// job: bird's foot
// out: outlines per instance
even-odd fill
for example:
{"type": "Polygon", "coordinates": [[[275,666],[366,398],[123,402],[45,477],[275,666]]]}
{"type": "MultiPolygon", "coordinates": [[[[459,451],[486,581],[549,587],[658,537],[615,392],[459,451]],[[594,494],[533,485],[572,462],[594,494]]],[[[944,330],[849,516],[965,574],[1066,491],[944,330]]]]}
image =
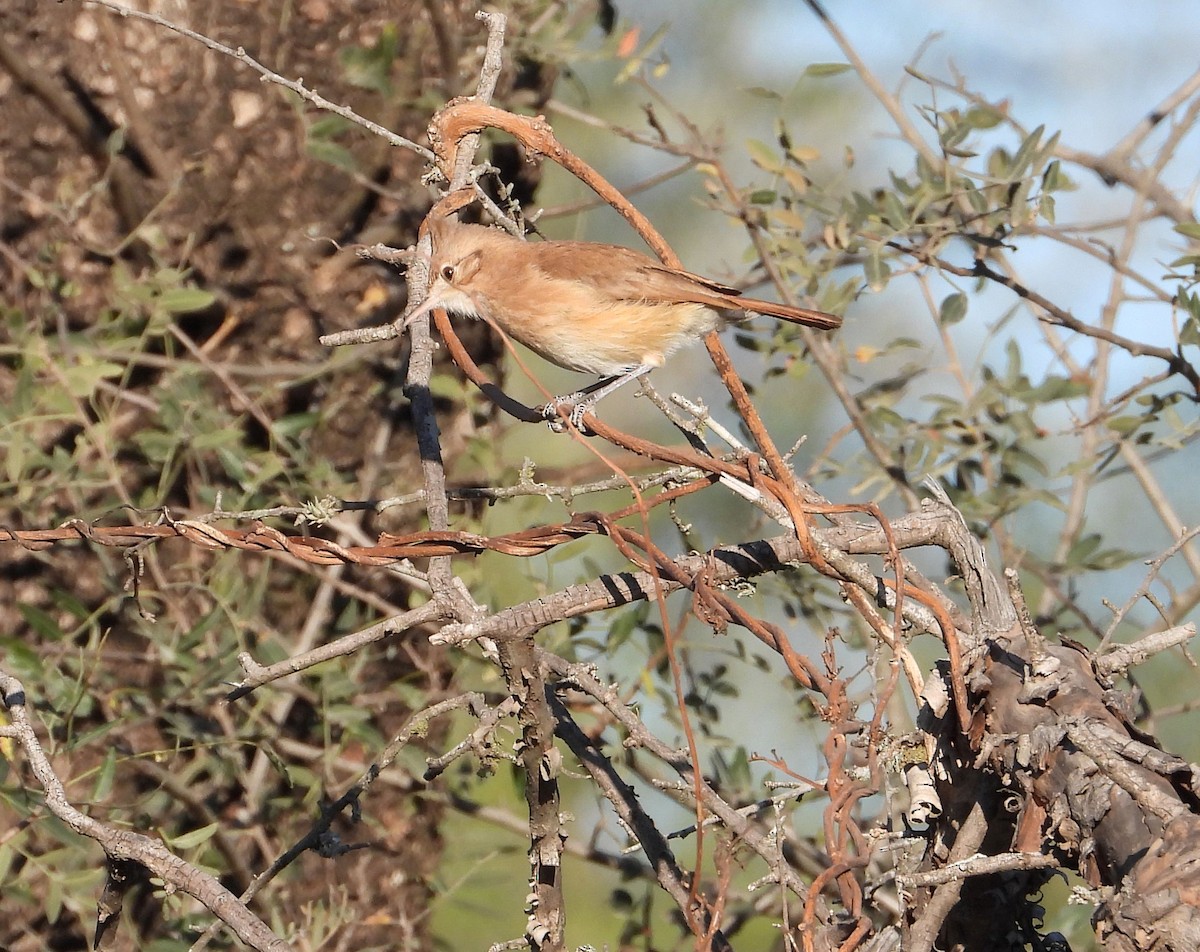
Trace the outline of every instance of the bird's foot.
{"type": "Polygon", "coordinates": [[[573,393],[556,397],[539,409],[553,432],[560,433],[565,431],[568,422],[577,430],[586,435],[590,433],[583,423],[583,417],[593,409],[595,400],[587,399],[585,392],[579,391],[573,393]],[[570,406],[570,411],[565,420],[561,410],[570,406]]]}

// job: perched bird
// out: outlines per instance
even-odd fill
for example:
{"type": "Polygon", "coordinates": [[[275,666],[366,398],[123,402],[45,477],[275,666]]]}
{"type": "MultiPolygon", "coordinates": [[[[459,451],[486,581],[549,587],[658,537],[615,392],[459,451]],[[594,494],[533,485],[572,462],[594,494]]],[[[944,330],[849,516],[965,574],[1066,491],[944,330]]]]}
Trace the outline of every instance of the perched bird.
{"type": "Polygon", "coordinates": [[[663,266],[641,253],[620,246],[580,241],[523,241],[497,229],[434,218],[428,222],[432,240],[431,285],[426,300],[404,319],[404,327],[433,308],[494,323],[501,330],[557,366],[606,378],[578,393],[557,399],[546,407],[547,416],[556,417],[559,403],[575,402],[571,419],[577,426],[584,412],[615,389],[659,366],[677,349],[702,339],[708,332],[748,319],[752,311],[820,329],[839,327],[841,319],[823,312],[744,297],[739,290],[693,274],[663,266]]]}

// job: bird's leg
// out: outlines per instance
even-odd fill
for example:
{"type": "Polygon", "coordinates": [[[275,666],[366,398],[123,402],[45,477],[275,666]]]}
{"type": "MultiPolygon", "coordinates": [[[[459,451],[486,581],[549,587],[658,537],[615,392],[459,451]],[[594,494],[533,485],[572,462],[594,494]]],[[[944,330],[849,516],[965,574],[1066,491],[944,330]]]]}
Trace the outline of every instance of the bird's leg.
{"type": "Polygon", "coordinates": [[[630,382],[639,378],[654,369],[655,365],[645,364],[623,374],[605,378],[576,392],[554,398],[542,408],[542,412],[555,432],[561,432],[564,427],[559,411],[560,406],[572,405],[569,419],[572,425],[581,430],[583,415],[591,411],[599,401],[630,382]]]}

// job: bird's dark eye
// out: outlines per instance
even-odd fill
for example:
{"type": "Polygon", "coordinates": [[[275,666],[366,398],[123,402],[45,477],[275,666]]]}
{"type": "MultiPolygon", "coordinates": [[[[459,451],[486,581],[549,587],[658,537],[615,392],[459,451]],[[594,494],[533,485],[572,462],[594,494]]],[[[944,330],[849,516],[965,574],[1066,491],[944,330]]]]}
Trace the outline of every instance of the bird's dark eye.
{"type": "Polygon", "coordinates": [[[455,275],[455,269],[453,265],[444,265],[441,269],[440,274],[443,279],[448,282],[452,282],[455,275]]]}

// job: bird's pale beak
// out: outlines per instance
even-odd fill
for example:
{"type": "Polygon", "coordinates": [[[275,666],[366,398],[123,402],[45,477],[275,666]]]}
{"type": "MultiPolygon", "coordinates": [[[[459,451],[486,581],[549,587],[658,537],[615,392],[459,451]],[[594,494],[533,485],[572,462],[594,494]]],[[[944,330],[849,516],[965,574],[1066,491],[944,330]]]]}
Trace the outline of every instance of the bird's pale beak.
{"type": "Polygon", "coordinates": [[[401,331],[406,329],[411,323],[438,308],[444,309],[449,313],[476,319],[481,316],[480,310],[473,298],[458,287],[439,278],[432,283],[427,297],[417,308],[405,316],[400,326],[401,331]]]}
{"type": "Polygon", "coordinates": [[[418,307],[403,316],[399,328],[402,332],[407,329],[412,323],[430,313],[433,309],[443,306],[442,300],[445,296],[445,287],[436,283],[431,288],[426,297],[418,307]]]}
{"type": "Polygon", "coordinates": [[[425,316],[438,306],[438,302],[432,291],[425,296],[425,300],[401,318],[400,330],[408,330],[408,325],[425,316]]]}

